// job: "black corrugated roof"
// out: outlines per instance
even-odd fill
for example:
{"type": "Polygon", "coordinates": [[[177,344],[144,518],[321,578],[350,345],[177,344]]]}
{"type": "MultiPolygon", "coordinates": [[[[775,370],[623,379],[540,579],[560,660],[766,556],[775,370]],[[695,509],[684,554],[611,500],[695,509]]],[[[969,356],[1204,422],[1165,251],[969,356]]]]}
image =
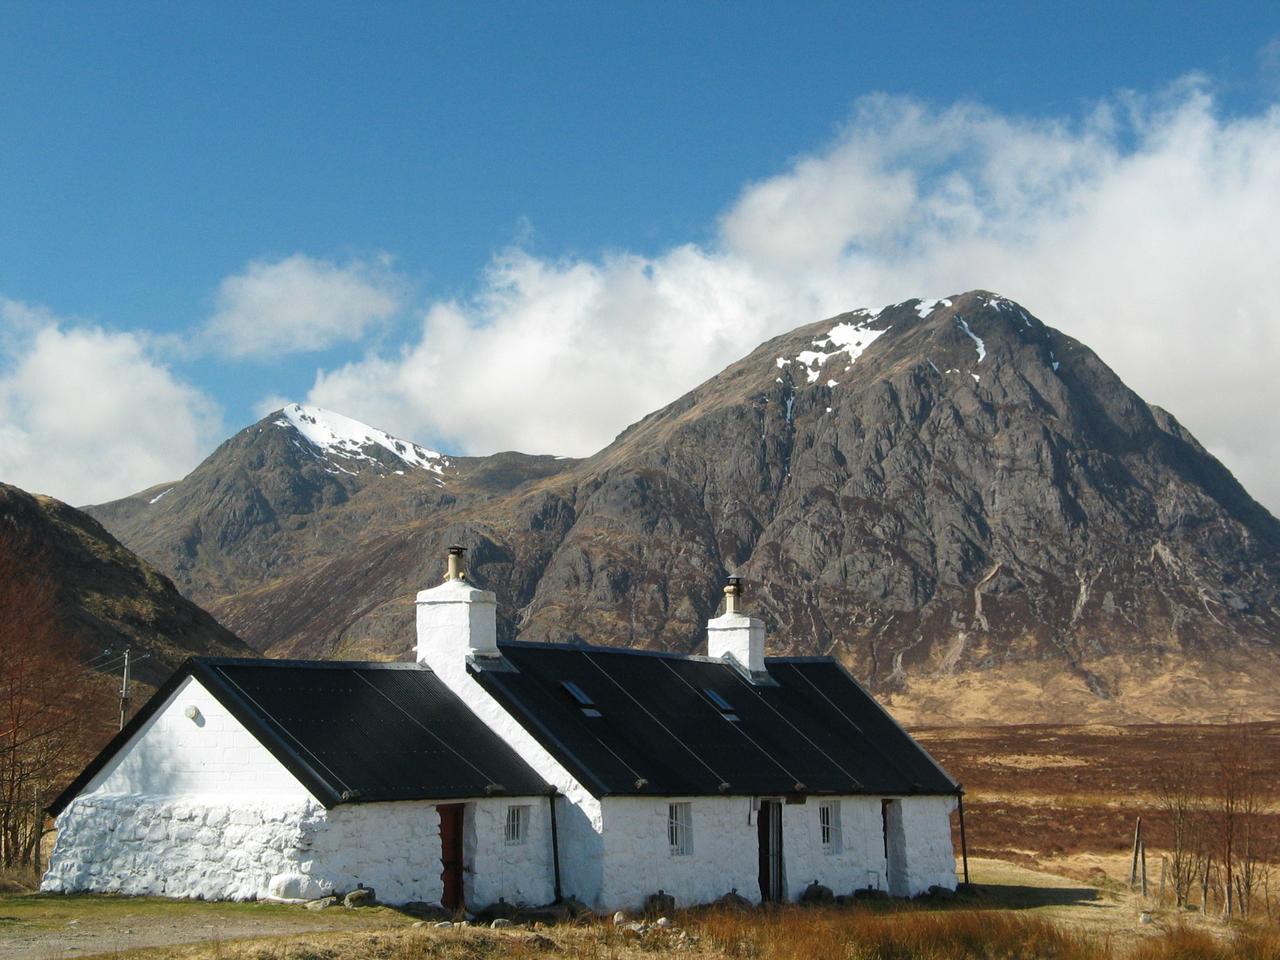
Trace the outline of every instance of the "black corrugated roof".
{"type": "Polygon", "coordinates": [[[765,663],[774,684],[753,684],[733,665],[721,660],[609,648],[515,642],[501,645],[506,669],[472,669],[479,683],[528,729],[594,795],[953,794],[960,788],[841,665],[829,658],[768,658],[765,663]],[[593,701],[587,708],[564,685],[574,684],[593,701]]]}
{"type": "Polygon", "coordinates": [[[493,734],[428,668],[414,664],[197,658],[188,660],[48,809],[56,816],[157,711],[188,675],[196,678],[238,720],[327,808],[341,803],[544,794],[551,789],[508,745],[493,734]]]}

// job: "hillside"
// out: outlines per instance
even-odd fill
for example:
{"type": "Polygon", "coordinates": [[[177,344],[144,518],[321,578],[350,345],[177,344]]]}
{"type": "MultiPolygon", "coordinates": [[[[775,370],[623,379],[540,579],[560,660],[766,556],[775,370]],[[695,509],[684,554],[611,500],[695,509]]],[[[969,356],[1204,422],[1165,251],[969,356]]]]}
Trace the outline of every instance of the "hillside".
{"type": "Polygon", "coordinates": [[[770,626],[770,652],[834,654],[909,719],[922,720],[1210,719],[1248,710],[1255,717],[1280,715],[1280,694],[1267,679],[1280,663],[1280,526],[1171,415],[1142,401],[1090,350],[1006,299],[979,292],[849,313],[778,336],[581,462],[503,454],[487,458],[424,457],[411,463],[363,424],[345,446],[307,435],[303,407],[276,413],[237,435],[156,503],[119,502],[90,510],[256,648],[278,655],[406,655],[412,644],[412,594],[438,577],[443,547],[454,540],[469,546],[475,577],[499,593],[501,629],[507,636],[699,650],[725,574],[737,572],[752,585],[748,603],[770,626]]]}
{"type": "Polygon", "coordinates": [[[63,652],[85,663],[108,648],[118,652],[132,648],[136,665],[134,677],[153,684],[159,682],[190,654],[236,656],[254,655],[252,650],[199,607],[181,595],[170,580],[120,544],[95,519],[53,498],[34,495],[0,482],[0,549],[11,553],[2,559],[35,572],[54,587],[53,616],[63,652]]]}

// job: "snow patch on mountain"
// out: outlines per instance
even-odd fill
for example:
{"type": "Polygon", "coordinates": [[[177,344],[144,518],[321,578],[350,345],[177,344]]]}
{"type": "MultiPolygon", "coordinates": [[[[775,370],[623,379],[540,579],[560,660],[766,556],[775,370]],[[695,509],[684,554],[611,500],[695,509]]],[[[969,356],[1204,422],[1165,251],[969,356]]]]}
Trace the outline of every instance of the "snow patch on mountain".
{"type": "Polygon", "coordinates": [[[915,309],[918,315],[922,319],[926,319],[938,306],[950,307],[952,303],[951,299],[942,298],[940,299],[933,299],[921,300],[917,305],[915,309]]]}
{"type": "Polygon", "coordinates": [[[842,353],[848,356],[851,366],[873,342],[889,329],[877,330],[869,326],[879,315],[863,310],[856,313],[866,319],[837,324],[826,336],[813,341],[813,346],[820,349],[802,351],[791,361],[779,357],[776,364],[780,368],[791,362],[797,362],[805,367],[807,382],[812,385],[818,381],[823,365],[832,358],[842,353]]]}
{"type": "Polygon", "coordinates": [[[955,321],[969,338],[974,341],[976,347],[979,364],[985,359],[986,353],[985,342],[973,332],[966,321],[961,316],[956,316],[955,321]]]}
{"type": "Polygon", "coordinates": [[[407,465],[427,470],[440,475],[449,464],[449,459],[440,453],[400,439],[348,417],[318,407],[295,404],[285,406],[274,425],[293,429],[314,448],[326,457],[339,457],[349,461],[378,462],[376,457],[370,455],[370,448],[379,447],[390,452],[407,465]]]}

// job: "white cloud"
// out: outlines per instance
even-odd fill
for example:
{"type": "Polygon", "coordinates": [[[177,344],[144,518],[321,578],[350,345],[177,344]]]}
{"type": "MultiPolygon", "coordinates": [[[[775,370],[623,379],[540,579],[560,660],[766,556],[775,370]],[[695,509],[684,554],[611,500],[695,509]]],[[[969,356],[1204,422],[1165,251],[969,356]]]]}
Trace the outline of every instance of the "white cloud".
{"type": "Polygon", "coordinates": [[[282,354],[323,350],[339,342],[359,340],[372,325],[393,316],[401,308],[402,283],[383,265],[358,260],[342,265],[297,254],[275,262],[253,261],[240,273],[223,279],[217,292],[216,311],[205,326],[204,341],[212,350],[227,356],[265,358],[282,354]]]}
{"type": "Polygon", "coordinates": [[[309,399],[462,454],[509,448],[586,455],[608,442],[622,427],[679,395],[776,332],[856,306],[988,288],[1019,300],[1045,320],[1089,344],[1147,399],[1171,410],[1273,510],[1280,508],[1280,475],[1273,412],[1280,408],[1280,345],[1274,317],[1280,298],[1280,109],[1225,118],[1197,78],[1189,78],[1161,97],[1120,96],[1081,117],[1031,121],[965,103],[940,110],[909,99],[880,96],[860,100],[848,125],[830,146],[769,179],[748,186],[722,216],[717,240],[706,247],[683,245],[651,258],[619,254],[591,260],[548,261],[517,250],[499,256],[473,301],[432,304],[415,341],[396,355],[376,355],[318,375],[309,399]]]}
{"type": "Polygon", "coordinates": [[[46,311],[0,298],[0,328],[7,334],[0,343],[0,479],[33,492],[49,494],[74,504],[98,502],[186,474],[219,436],[222,428],[215,407],[201,392],[181,382],[148,355],[143,342],[134,334],[63,324],[46,311]]]}

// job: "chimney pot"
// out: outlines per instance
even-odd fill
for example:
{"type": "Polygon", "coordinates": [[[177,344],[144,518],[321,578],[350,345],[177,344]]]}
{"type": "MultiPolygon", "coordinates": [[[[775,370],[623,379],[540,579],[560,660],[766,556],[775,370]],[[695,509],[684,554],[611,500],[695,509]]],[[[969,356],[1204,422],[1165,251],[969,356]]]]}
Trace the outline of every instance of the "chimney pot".
{"type": "Polygon", "coordinates": [[[453,545],[448,548],[447,572],[445,581],[466,580],[465,563],[466,548],[459,545],[453,545]]]}
{"type": "Polygon", "coordinates": [[[742,592],[741,582],[742,578],[735,576],[729,576],[724,588],[725,600],[725,613],[734,613],[737,609],[738,600],[742,592]]]}

